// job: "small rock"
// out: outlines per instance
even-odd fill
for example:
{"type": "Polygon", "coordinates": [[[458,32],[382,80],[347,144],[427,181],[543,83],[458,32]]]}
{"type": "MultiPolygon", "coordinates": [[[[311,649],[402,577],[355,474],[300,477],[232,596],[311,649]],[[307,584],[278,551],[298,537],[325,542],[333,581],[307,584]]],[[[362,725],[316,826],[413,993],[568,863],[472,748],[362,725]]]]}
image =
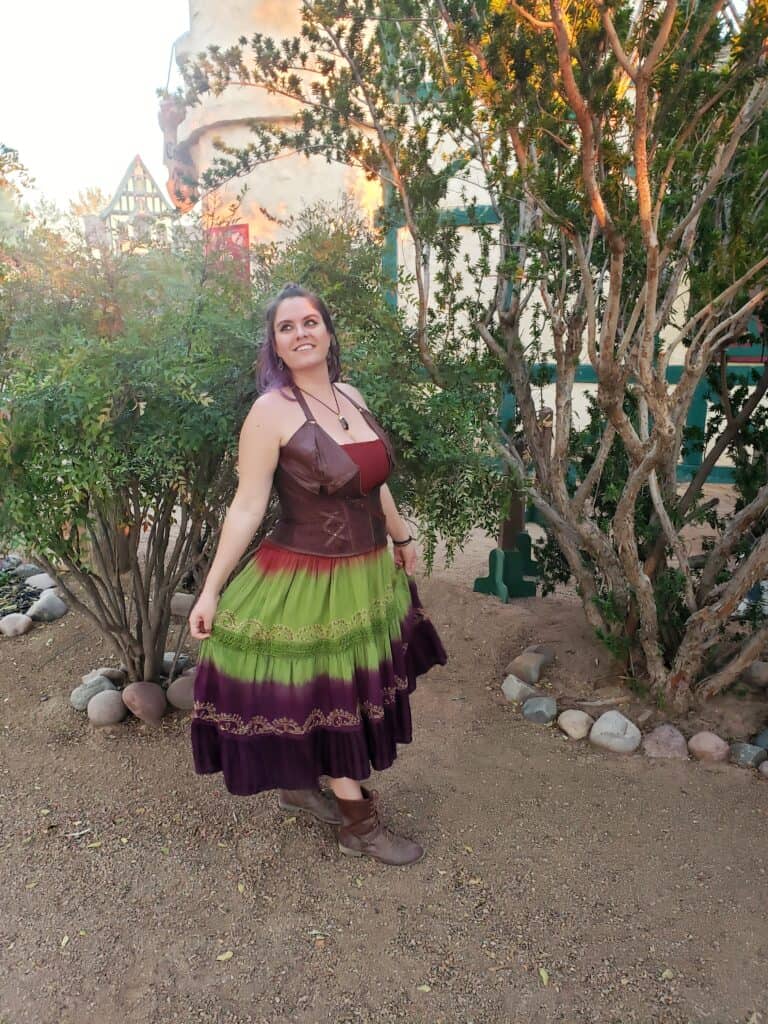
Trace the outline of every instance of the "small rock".
{"type": "Polygon", "coordinates": [[[749,685],[760,687],[768,687],[768,662],[756,661],[745,670],[740,677],[741,681],[749,685]]]}
{"type": "Polygon", "coordinates": [[[82,683],[71,692],[70,699],[70,703],[73,708],[78,711],[85,711],[90,702],[95,695],[105,691],[115,691],[116,689],[112,681],[102,676],[96,676],[87,681],[82,683]]]}
{"type": "Polygon", "coordinates": [[[33,621],[27,614],[15,613],[12,612],[0,618],[0,634],[9,637],[13,637],[26,634],[33,626],[33,621]]]}
{"type": "MultiPolygon", "coordinates": [[[[191,666],[191,658],[184,653],[180,653],[176,664],[175,673],[176,677],[181,674],[191,666]]],[[[164,652],[162,667],[162,671],[165,676],[169,675],[172,667],[175,656],[175,652],[164,652]]]]}
{"type": "Polygon", "coordinates": [[[738,742],[731,744],[730,751],[730,758],[733,763],[743,767],[757,767],[768,758],[768,751],[762,747],[747,743],[738,742]]]}
{"type": "Polygon", "coordinates": [[[121,669],[108,666],[103,666],[93,670],[82,677],[82,682],[85,683],[96,677],[103,677],[108,679],[119,686],[125,683],[127,679],[127,672],[121,669]]]}
{"type": "Polygon", "coordinates": [[[193,694],[195,675],[195,671],[191,671],[176,678],[168,687],[166,693],[167,698],[170,704],[178,709],[187,710],[192,710],[194,705],[194,698],[193,694]]]}
{"type": "Polygon", "coordinates": [[[513,660],[507,668],[507,674],[514,675],[530,685],[538,684],[542,668],[552,662],[554,655],[553,651],[547,645],[539,644],[526,648],[524,652],[513,660]]]}
{"type": "Polygon", "coordinates": [[[171,614],[183,618],[188,618],[196,599],[195,595],[182,592],[177,592],[173,594],[171,601],[171,614]]]}
{"type": "Polygon", "coordinates": [[[93,696],[87,706],[87,715],[92,724],[99,727],[113,725],[122,721],[127,716],[127,709],[120,692],[114,690],[105,690],[93,696]]]}
{"type": "Polygon", "coordinates": [[[67,613],[68,609],[67,605],[59,598],[49,590],[42,592],[40,597],[28,610],[27,614],[33,619],[38,621],[51,622],[57,620],[67,613]]]}
{"type": "Polygon", "coordinates": [[[768,615],[768,581],[760,581],[748,591],[745,597],[738,606],[732,617],[735,618],[745,618],[753,609],[757,608],[763,616],[768,615]]]}
{"type": "Polygon", "coordinates": [[[507,676],[502,685],[502,690],[508,701],[515,703],[522,703],[529,699],[538,695],[536,690],[525,682],[513,674],[507,676]]]}
{"type": "Polygon", "coordinates": [[[12,570],[13,574],[21,579],[25,580],[30,577],[41,573],[42,571],[40,567],[31,563],[21,563],[12,570]]]}
{"type": "Polygon", "coordinates": [[[539,643],[527,646],[523,653],[527,654],[532,653],[539,654],[543,659],[542,665],[548,665],[554,661],[555,654],[553,649],[550,645],[543,643],[539,643]]]}
{"type": "Polygon", "coordinates": [[[530,697],[524,704],[522,711],[523,715],[528,721],[538,724],[550,724],[557,717],[557,705],[555,699],[547,696],[530,697]]]}
{"type": "Polygon", "coordinates": [[[758,734],[752,739],[751,743],[764,749],[768,750],[768,729],[765,729],[758,734]]]}
{"type": "Polygon", "coordinates": [[[698,760],[709,762],[723,762],[728,760],[730,749],[728,743],[720,737],[710,731],[701,731],[690,738],[688,745],[689,752],[698,760]]]}
{"type": "Polygon", "coordinates": [[[658,726],[643,738],[643,750],[646,756],[653,758],[665,758],[688,759],[688,746],[685,738],[679,730],[669,723],[658,726]]]}
{"type": "Polygon", "coordinates": [[[592,743],[602,749],[624,754],[633,753],[639,746],[643,737],[640,730],[623,714],[615,710],[611,710],[604,713],[599,717],[591,729],[589,738],[592,743]]]}
{"type": "Polygon", "coordinates": [[[764,777],[768,778],[768,760],[764,760],[760,765],[758,769],[759,773],[764,777]]]}
{"type": "Polygon", "coordinates": [[[592,717],[585,712],[575,709],[571,709],[562,712],[557,720],[559,728],[567,735],[574,740],[579,740],[588,736],[594,721],[592,717]]]}
{"type": "Polygon", "coordinates": [[[44,572],[27,577],[25,581],[27,585],[41,591],[57,587],[57,583],[49,574],[44,572]]]}
{"type": "Polygon", "coordinates": [[[0,572],[8,571],[14,569],[21,564],[23,560],[17,555],[8,554],[4,556],[0,557],[0,572]]]}
{"type": "Polygon", "coordinates": [[[121,693],[125,704],[134,715],[145,722],[155,723],[160,720],[167,706],[165,694],[161,686],[153,682],[147,681],[130,683],[121,693]]]}

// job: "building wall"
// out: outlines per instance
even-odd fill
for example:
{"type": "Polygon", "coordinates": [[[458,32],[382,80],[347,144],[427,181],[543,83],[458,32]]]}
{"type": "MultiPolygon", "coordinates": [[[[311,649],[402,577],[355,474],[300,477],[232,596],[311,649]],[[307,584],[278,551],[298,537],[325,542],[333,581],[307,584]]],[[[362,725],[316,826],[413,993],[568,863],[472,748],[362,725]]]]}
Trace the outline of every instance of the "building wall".
{"type": "MultiPolygon", "coordinates": [[[[343,196],[354,196],[369,217],[380,200],[378,190],[372,190],[360,170],[314,158],[291,154],[259,167],[243,178],[229,182],[203,201],[215,222],[233,220],[229,204],[240,201],[234,221],[248,223],[252,242],[271,240],[284,235],[286,219],[319,200],[336,201],[343,196]]],[[[186,110],[171,141],[166,133],[166,161],[172,179],[174,168],[188,168],[188,174],[197,179],[214,162],[216,139],[240,148],[253,139],[246,120],[289,123],[300,107],[296,103],[249,86],[228,87],[220,96],[207,95],[199,105],[186,110]]],[[[258,32],[278,38],[296,35],[300,27],[300,4],[269,0],[227,0],[190,0],[190,29],[176,43],[177,61],[203,51],[211,44],[232,45],[241,37],[258,32]]]]}

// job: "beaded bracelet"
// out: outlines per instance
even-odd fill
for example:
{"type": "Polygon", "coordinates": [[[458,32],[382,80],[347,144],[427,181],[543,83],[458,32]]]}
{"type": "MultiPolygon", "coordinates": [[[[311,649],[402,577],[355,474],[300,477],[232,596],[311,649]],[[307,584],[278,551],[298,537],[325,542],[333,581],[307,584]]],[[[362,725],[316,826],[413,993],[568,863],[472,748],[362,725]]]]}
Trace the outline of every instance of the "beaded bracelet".
{"type": "Polygon", "coordinates": [[[405,546],[413,541],[413,537],[409,535],[405,540],[398,541],[393,538],[392,541],[394,546],[399,547],[405,546]]]}

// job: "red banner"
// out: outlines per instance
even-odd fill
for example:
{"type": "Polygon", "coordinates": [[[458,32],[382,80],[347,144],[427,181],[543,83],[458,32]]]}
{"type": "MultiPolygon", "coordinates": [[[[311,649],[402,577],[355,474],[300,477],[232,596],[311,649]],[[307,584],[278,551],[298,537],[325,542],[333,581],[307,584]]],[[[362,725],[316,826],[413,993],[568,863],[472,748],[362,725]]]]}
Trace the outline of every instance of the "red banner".
{"type": "Polygon", "coordinates": [[[239,277],[246,281],[250,280],[249,228],[247,224],[234,225],[213,227],[206,232],[205,251],[207,256],[215,256],[224,262],[233,263],[233,268],[239,277]]]}

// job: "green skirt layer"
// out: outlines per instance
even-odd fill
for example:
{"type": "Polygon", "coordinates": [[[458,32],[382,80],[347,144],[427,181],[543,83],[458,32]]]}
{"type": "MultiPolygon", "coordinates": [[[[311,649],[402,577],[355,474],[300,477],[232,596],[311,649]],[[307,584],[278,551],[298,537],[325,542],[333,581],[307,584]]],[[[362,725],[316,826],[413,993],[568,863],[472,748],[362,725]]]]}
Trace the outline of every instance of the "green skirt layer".
{"type": "Polygon", "coordinates": [[[411,603],[408,577],[396,567],[387,548],[362,556],[332,559],[316,558],[263,545],[221,595],[210,638],[201,642],[200,661],[213,661],[223,674],[243,682],[268,681],[299,686],[319,676],[350,680],[356,669],[374,670],[390,657],[392,644],[398,640],[411,603]]]}

